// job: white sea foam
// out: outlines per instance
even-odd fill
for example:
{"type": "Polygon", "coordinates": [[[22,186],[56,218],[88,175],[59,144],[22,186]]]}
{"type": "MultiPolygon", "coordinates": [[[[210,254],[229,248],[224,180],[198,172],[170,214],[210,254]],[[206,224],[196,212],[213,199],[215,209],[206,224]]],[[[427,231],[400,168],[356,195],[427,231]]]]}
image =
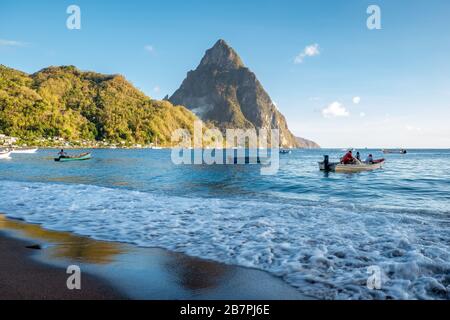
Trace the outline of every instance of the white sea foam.
{"type": "Polygon", "coordinates": [[[287,200],[282,203],[269,199],[265,202],[164,196],[141,192],[84,185],[70,185],[3,181],[0,185],[0,211],[14,217],[41,224],[49,229],[70,231],[104,240],[129,242],[142,246],[155,246],[183,252],[198,257],[265,270],[281,277],[303,293],[316,298],[335,299],[396,298],[400,299],[433,298],[450,299],[450,216],[446,214],[428,215],[417,212],[380,210],[358,207],[350,208],[342,206],[318,203],[314,205],[287,200]],[[367,268],[374,265],[382,269],[382,290],[370,290],[365,286],[368,277],[367,268]]]}

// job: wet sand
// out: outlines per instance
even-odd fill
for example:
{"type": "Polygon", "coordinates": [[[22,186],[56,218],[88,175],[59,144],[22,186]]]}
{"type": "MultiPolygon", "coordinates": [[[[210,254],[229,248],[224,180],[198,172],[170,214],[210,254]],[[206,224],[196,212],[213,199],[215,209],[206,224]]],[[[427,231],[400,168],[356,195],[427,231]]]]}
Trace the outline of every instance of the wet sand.
{"type": "Polygon", "coordinates": [[[156,248],[142,248],[128,244],[99,241],[86,237],[78,236],[67,232],[49,231],[37,225],[9,219],[0,214],[0,299],[152,299],[156,300],[177,299],[306,299],[298,291],[280,279],[262,271],[223,264],[193,257],[156,248]],[[66,272],[67,265],[79,265],[82,272],[82,290],[67,290],[66,281],[69,276],[66,272]],[[42,250],[27,249],[27,245],[40,245],[42,250]]]}
{"type": "Polygon", "coordinates": [[[34,261],[31,257],[35,250],[26,248],[26,246],[34,244],[29,242],[11,238],[0,232],[0,300],[23,299],[49,299],[53,300],[68,299],[88,299],[92,300],[105,299],[123,299],[127,297],[105,282],[95,277],[89,275],[83,276],[81,290],[68,290],[66,283],[69,276],[64,268],[54,267],[34,261]]]}

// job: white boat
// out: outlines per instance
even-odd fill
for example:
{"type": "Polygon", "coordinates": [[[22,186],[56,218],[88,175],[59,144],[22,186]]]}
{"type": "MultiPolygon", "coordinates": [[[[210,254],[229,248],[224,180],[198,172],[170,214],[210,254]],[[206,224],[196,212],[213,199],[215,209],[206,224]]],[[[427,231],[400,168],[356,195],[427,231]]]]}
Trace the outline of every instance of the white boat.
{"type": "Polygon", "coordinates": [[[353,164],[343,164],[339,162],[332,162],[328,163],[328,169],[325,167],[325,161],[319,162],[319,169],[323,171],[330,171],[340,173],[354,173],[366,171],[370,171],[382,168],[385,162],[385,159],[378,159],[380,160],[375,160],[371,163],[367,163],[361,162],[353,164]]]}
{"type": "Polygon", "coordinates": [[[9,159],[10,157],[11,151],[0,151],[0,159],[9,159]]]}
{"type": "Polygon", "coordinates": [[[38,150],[38,148],[20,148],[18,149],[14,149],[10,152],[12,153],[19,154],[29,154],[36,153],[38,150]]]}

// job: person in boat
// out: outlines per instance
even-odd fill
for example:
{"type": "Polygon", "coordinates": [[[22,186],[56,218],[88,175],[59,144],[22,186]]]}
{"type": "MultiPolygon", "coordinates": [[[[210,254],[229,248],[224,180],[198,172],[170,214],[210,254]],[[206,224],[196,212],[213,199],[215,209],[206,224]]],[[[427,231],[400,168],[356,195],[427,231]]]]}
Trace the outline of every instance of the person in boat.
{"type": "Polygon", "coordinates": [[[356,159],[359,161],[361,161],[360,152],[358,151],[356,155],[356,159]]]}
{"type": "Polygon", "coordinates": [[[351,150],[350,150],[342,157],[341,162],[341,163],[346,164],[351,164],[355,163],[355,158],[354,158],[351,150]]]}
{"type": "Polygon", "coordinates": [[[62,148],[59,153],[58,151],[58,156],[62,157],[66,157],[67,155],[67,154],[62,148]]]}
{"type": "Polygon", "coordinates": [[[372,154],[369,154],[365,161],[365,163],[370,164],[374,163],[373,162],[373,158],[372,154]]]}

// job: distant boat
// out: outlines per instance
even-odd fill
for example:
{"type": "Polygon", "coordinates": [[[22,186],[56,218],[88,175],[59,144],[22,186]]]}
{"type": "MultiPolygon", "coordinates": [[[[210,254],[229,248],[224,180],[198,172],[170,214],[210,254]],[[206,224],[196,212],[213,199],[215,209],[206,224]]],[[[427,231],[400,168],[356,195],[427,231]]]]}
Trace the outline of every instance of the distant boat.
{"type": "Polygon", "coordinates": [[[280,149],[279,152],[281,154],[288,154],[292,153],[292,151],[287,149],[280,149]]]}
{"type": "Polygon", "coordinates": [[[384,149],[381,151],[385,154],[407,154],[407,150],[403,149],[384,149]]]}
{"type": "Polygon", "coordinates": [[[11,151],[0,151],[0,159],[9,159],[10,157],[11,151]]]}
{"type": "Polygon", "coordinates": [[[91,159],[91,153],[83,153],[78,155],[72,156],[61,156],[57,158],[56,158],[53,160],[59,162],[78,161],[87,160],[91,159]]]}
{"type": "Polygon", "coordinates": [[[29,154],[36,153],[38,150],[38,148],[19,148],[17,149],[13,149],[11,152],[11,153],[16,154],[29,154]]]}

